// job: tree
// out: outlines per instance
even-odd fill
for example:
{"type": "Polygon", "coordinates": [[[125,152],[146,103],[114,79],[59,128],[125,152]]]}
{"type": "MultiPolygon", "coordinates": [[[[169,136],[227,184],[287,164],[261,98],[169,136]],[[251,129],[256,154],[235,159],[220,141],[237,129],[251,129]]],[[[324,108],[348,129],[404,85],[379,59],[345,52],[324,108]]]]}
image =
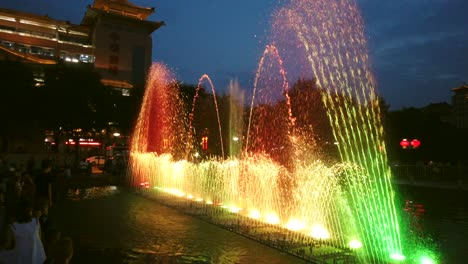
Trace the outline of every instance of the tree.
{"type": "Polygon", "coordinates": [[[33,79],[32,68],[20,63],[20,62],[4,60],[0,62],[0,74],[2,81],[2,96],[0,96],[0,112],[3,118],[0,128],[1,152],[9,151],[11,143],[19,138],[26,138],[30,136],[31,131],[34,131],[33,126],[37,117],[35,96],[35,92],[33,84],[33,79]]]}
{"type": "MultiPolygon", "coordinates": [[[[103,139],[101,132],[103,128],[105,128],[113,110],[113,101],[109,98],[110,94],[110,90],[102,85],[100,81],[100,77],[90,65],[75,65],[58,63],[58,64],[45,68],[45,85],[39,90],[38,99],[39,97],[37,110],[40,114],[40,121],[44,131],[52,131],[55,138],[55,147],[58,147],[69,139],[73,139],[76,143],[81,138],[103,139]]],[[[75,144],[74,150],[77,154],[75,158],[79,158],[79,145],[75,144]]]]}
{"type": "Polygon", "coordinates": [[[109,118],[109,112],[112,108],[112,104],[109,99],[109,89],[103,86],[100,81],[100,76],[91,68],[81,66],[73,67],[69,65],[60,64],[46,71],[46,81],[41,97],[43,120],[47,126],[56,128],[60,127],[75,128],[81,128],[88,130],[98,127],[103,127],[109,118]]]}
{"type": "Polygon", "coordinates": [[[309,80],[299,79],[292,87],[289,92],[289,96],[291,101],[292,112],[295,119],[295,125],[296,133],[305,139],[306,145],[315,147],[315,149],[307,151],[315,151],[320,153],[324,157],[337,157],[337,151],[336,146],[332,143],[335,141],[329,119],[327,116],[327,110],[323,102],[322,97],[324,92],[317,84],[316,79],[311,79],[309,80]]]}
{"type": "Polygon", "coordinates": [[[428,107],[421,109],[411,107],[388,113],[388,123],[386,127],[387,135],[387,147],[390,160],[399,160],[408,163],[414,163],[418,161],[429,162],[427,161],[442,162],[454,162],[465,159],[465,151],[467,146],[466,131],[456,128],[448,122],[443,121],[443,119],[435,113],[431,111],[426,111],[428,107]],[[408,140],[417,139],[421,141],[421,146],[416,149],[402,149],[398,143],[404,138],[408,140]]]}

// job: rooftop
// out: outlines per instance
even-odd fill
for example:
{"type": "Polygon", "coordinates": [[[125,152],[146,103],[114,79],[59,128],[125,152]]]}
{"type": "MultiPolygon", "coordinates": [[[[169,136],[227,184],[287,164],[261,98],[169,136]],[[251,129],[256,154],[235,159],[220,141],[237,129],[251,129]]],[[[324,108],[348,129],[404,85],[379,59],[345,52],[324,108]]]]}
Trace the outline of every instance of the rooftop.
{"type": "Polygon", "coordinates": [[[466,84],[464,84],[459,87],[453,88],[450,90],[456,92],[464,90],[468,90],[468,85],[466,84]]]}

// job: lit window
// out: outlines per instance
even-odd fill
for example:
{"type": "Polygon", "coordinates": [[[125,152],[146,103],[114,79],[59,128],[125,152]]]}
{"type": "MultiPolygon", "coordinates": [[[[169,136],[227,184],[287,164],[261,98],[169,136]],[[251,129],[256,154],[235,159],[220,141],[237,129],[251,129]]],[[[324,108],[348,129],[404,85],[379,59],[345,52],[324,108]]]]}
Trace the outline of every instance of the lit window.
{"type": "Polygon", "coordinates": [[[80,59],[78,59],[82,62],[87,63],[94,63],[95,57],[91,55],[83,54],[81,54],[80,57],[80,59]]]}
{"type": "Polygon", "coordinates": [[[122,96],[130,96],[130,90],[128,89],[122,89],[122,96]]]}

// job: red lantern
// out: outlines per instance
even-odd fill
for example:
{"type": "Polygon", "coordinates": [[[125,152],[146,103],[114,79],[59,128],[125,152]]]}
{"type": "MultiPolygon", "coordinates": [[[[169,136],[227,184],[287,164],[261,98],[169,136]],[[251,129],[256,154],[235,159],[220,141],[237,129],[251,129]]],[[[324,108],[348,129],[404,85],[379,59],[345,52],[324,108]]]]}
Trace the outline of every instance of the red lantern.
{"type": "Polygon", "coordinates": [[[413,139],[411,142],[411,144],[412,148],[416,149],[417,148],[421,145],[421,142],[417,139],[413,139]]]}
{"type": "Polygon", "coordinates": [[[404,149],[408,148],[410,146],[410,142],[406,139],[402,139],[404,140],[400,141],[400,146],[404,149]]]}

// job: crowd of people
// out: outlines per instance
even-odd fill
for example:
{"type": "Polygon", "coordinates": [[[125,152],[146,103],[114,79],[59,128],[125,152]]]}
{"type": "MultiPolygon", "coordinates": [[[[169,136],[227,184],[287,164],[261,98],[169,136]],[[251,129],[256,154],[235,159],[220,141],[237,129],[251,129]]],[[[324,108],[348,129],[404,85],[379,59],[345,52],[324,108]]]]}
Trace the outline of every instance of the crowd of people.
{"type": "Polygon", "coordinates": [[[20,167],[9,164],[4,160],[0,158],[0,263],[10,264],[8,263],[40,264],[47,263],[52,264],[69,263],[73,255],[73,243],[69,237],[62,236],[60,232],[52,227],[48,212],[54,203],[62,199],[66,189],[63,183],[68,174],[66,168],[59,173],[53,171],[53,162],[47,158],[41,162],[41,169],[36,170],[32,164],[20,167]]]}

